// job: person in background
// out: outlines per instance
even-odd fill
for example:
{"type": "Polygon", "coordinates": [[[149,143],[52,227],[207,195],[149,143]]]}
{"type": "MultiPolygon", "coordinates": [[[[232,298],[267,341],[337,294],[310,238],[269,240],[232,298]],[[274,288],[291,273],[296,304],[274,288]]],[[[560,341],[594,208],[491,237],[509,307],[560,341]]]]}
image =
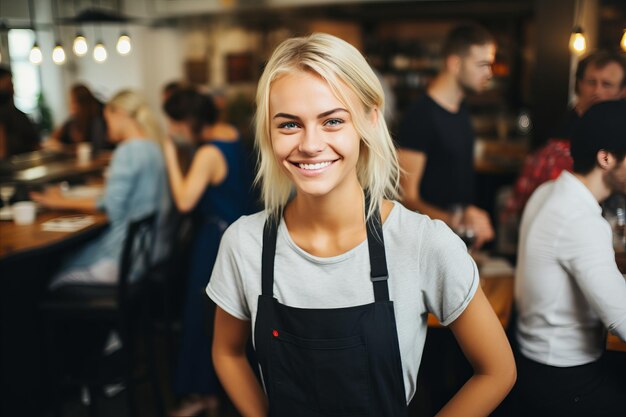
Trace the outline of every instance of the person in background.
{"type": "Polygon", "coordinates": [[[233,126],[218,119],[218,111],[211,97],[187,88],[175,91],[164,104],[164,109],[169,119],[169,133],[197,144],[197,149],[187,173],[183,173],[179,165],[175,145],[171,138],[165,142],[165,159],[174,201],[179,211],[184,213],[193,212],[195,228],[183,316],[183,332],[178,365],[175,375],[174,391],[184,398],[180,407],[169,414],[172,416],[191,416],[203,411],[215,412],[218,407],[219,384],[212,365],[210,353],[212,336],[211,331],[215,307],[206,297],[203,291],[209,280],[222,234],[227,227],[242,215],[248,213],[249,205],[250,181],[239,138],[239,133],[233,126]]]}
{"type": "Polygon", "coordinates": [[[182,89],[185,88],[185,84],[181,81],[174,80],[167,83],[163,86],[161,93],[161,100],[162,104],[166,103],[173,93],[182,89]]]}
{"type": "Polygon", "coordinates": [[[214,363],[223,386],[242,416],[407,416],[407,404],[416,392],[416,380],[427,330],[427,312],[432,312],[452,331],[476,372],[437,415],[470,417],[487,416],[505,396],[515,380],[515,365],[504,331],[480,287],[477,269],[464,244],[445,224],[409,210],[389,199],[396,195],[400,171],[394,146],[384,119],[384,95],[380,83],[362,55],[352,45],[334,36],[320,33],[286,40],[276,48],[265,68],[257,90],[256,145],[260,152],[258,179],[261,183],[265,211],[239,219],[225,232],[206,293],[217,305],[213,350],[214,363]],[[245,347],[251,331],[263,382],[262,387],[246,359],[245,347]]]}
{"type": "Polygon", "coordinates": [[[104,119],[103,112],[103,105],[93,94],[88,87],[82,84],[76,84],[71,87],[69,98],[69,105],[70,117],[64,124],[53,132],[48,140],[44,144],[46,148],[55,150],[70,149],[74,149],[75,145],[79,143],[90,143],[94,154],[101,150],[111,148],[107,131],[107,126],[104,119]]]}
{"type": "Polygon", "coordinates": [[[580,61],[577,67],[575,89],[577,96],[576,104],[567,112],[565,119],[552,138],[542,147],[527,157],[513,189],[513,193],[506,203],[504,216],[519,219],[526,203],[534,191],[544,182],[555,179],[564,171],[572,171],[573,162],[570,153],[570,142],[574,131],[584,113],[594,104],[604,101],[622,99],[626,96],[626,58],[621,53],[605,51],[597,51],[590,54],[580,61]]]}
{"type": "MultiPolygon", "coordinates": [[[[159,239],[167,239],[167,233],[160,233],[167,228],[166,221],[171,205],[164,160],[161,145],[162,135],[155,117],[143,97],[135,92],[127,90],[118,93],[108,102],[104,110],[104,115],[111,140],[118,144],[113,154],[102,198],[85,198],[81,199],[64,197],[59,188],[51,188],[43,193],[31,193],[31,198],[45,207],[58,210],[102,211],[106,213],[110,224],[106,231],[69,256],[64,262],[60,271],[53,279],[50,286],[51,290],[59,290],[72,285],[101,284],[113,285],[117,282],[120,257],[128,226],[131,221],[153,212],[158,213],[159,239]]],[[[167,242],[157,241],[155,258],[166,251],[167,242]]]]}
{"type": "Polygon", "coordinates": [[[517,329],[519,378],[517,388],[520,416],[611,416],[624,415],[623,395],[626,390],[626,380],[621,372],[607,366],[603,359],[606,341],[606,328],[626,341],[626,283],[616,264],[609,223],[602,217],[599,203],[615,192],[626,193],[626,101],[620,100],[596,104],[586,112],[573,133],[571,152],[573,159],[573,173],[564,170],[558,178],[539,187],[528,201],[522,218],[515,285],[515,300],[518,312],[517,329]]]}
{"type": "Polygon", "coordinates": [[[479,25],[471,24],[456,27],[449,32],[443,46],[443,66],[422,97],[408,109],[401,124],[398,137],[400,166],[404,174],[400,179],[402,203],[410,209],[443,221],[456,231],[461,227],[473,231],[475,238],[473,245],[476,249],[495,236],[488,214],[474,205],[474,135],[471,124],[470,115],[464,100],[467,93],[479,93],[485,90],[492,75],[491,67],[495,58],[496,46],[492,35],[479,25]]]}
{"type": "Polygon", "coordinates": [[[5,159],[18,154],[35,151],[40,148],[40,137],[37,129],[28,116],[15,107],[13,96],[14,96],[14,91],[12,79],[12,74],[9,68],[0,65],[0,159],[5,159]]]}

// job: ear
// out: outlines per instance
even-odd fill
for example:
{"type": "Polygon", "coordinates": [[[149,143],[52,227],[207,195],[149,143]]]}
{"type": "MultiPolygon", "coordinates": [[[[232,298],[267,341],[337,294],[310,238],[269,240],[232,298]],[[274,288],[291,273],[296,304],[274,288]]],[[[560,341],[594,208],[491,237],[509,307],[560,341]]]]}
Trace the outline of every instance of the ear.
{"type": "Polygon", "coordinates": [[[374,107],[373,107],[370,113],[370,120],[372,124],[372,126],[376,126],[378,122],[378,118],[381,117],[380,113],[380,109],[376,106],[374,107]]]}
{"type": "Polygon", "coordinates": [[[610,170],[616,164],[616,160],[614,156],[609,152],[603,149],[602,149],[597,152],[597,159],[596,161],[598,166],[603,170],[610,170]]]}
{"type": "Polygon", "coordinates": [[[461,64],[461,57],[458,55],[452,54],[454,55],[449,55],[445,60],[445,67],[447,71],[455,75],[456,75],[460,72],[461,64]]]}

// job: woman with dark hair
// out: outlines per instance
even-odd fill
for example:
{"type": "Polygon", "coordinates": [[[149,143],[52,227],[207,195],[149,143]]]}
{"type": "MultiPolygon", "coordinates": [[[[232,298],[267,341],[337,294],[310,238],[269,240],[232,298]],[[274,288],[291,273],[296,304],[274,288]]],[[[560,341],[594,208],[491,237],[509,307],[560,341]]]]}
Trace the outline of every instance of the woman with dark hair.
{"type": "Polygon", "coordinates": [[[103,117],[103,105],[92,93],[89,88],[82,84],[76,84],[71,88],[69,100],[70,118],[59,128],[53,132],[50,138],[50,143],[46,143],[46,147],[53,149],[59,149],[72,146],[78,143],[87,142],[92,144],[93,151],[96,152],[104,148],[110,147],[107,131],[107,127],[103,117]]]}
{"type": "Polygon", "coordinates": [[[181,212],[194,212],[195,232],[190,261],[190,270],[183,316],[183,332],[178,367],[175,375],[174,390],[185,399],[180,408],[172,412],[171,416],[191,416],[203,411],[211,412],[216,411],[218,404],[217,396],[219,385],[211,360],[212,325],[215,307],[203,292],[209,280],[222,234],[229,225],[247,212],[249,205],[249,176],[237,129],[227,123],[219,121],[218,111],[211,97],[186,88],[174,92],[163,105],[169,120],[170,139],[165,142],[164,151],[172,194],[176,205],[181,212]],[[187,173],[183,173],[178,162],[176,150],[172,137],[194,142],[198,147],[187,173]]]}

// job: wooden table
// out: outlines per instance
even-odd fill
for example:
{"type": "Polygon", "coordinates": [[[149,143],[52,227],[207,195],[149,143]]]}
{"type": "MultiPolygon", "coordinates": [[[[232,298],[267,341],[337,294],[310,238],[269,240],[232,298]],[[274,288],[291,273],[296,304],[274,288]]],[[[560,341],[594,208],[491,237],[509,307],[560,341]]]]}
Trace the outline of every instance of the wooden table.
{"type": "Polygon", "coordinates": [[[109,224],[106,215],[102,213],[89,213],[94,216],[95,223],[75,232],[62,232],[42,231],[41,224],[45,221],[65,215],[72,214],[72,212],[51,210],[38,214],[35,222],[30,225],[17,225],[12,221],[0,221],[0,262],[4,262],[30,256],[45,254],[46,251],[55,250],[78,243],[83,240],[87,240],[99,233],[109,224]]]}

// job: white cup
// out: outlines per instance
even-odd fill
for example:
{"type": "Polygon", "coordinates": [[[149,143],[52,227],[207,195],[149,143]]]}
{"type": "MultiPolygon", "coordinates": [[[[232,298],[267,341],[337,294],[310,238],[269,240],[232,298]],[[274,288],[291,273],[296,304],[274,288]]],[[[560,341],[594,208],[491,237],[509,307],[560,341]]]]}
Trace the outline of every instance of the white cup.
{"type": "Polygon", "coordinates": [[[36,216],[36,203],[31,201],[23,201],[15,203],[12,207],[12,211],[13,217],[15,224],[20,225],[26,225],[34,223],[36,216]]]}
{"type": "Polygon", "coordinates": [[[90,144],[88,143],[79,143],[77,146],[77,157],[78,163],[86,163],[90,161],[91,159],[92,152],[92,148],[90,144]]]}

